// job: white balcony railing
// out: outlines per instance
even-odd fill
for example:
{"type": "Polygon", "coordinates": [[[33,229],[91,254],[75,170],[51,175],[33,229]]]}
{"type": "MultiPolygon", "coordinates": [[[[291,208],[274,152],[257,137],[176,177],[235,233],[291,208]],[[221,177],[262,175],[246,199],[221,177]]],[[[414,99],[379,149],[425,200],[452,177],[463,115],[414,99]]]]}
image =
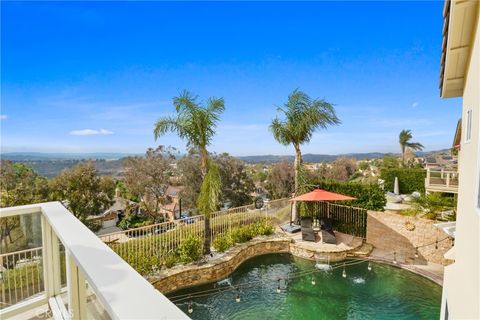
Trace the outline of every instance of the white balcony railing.
{"type": "Polygon", "coordinates": [[[458,183],[459,175],[457,171],[455,171],[440,169],[433,170],[431,169],[427,169],[427,176],[425,180],[425,188],[427,192],[437,192],[458,193],[458,183]]]}
{"type": "Polygon", "coordinates": [[[0,219],[24,215],[41,214],[42,247],[19,253],[25,256],[11,257],[7,254],[2,254],[0,258],[8,264],[10,275],[28,283],[19,290],[9,291],[2,290],[2,302],[5,302],[7,293],[11,305],[0,310],[0,319],[6,319],[26,313],[47,304],[52,319],[96,319],[100,318],[121,319],[188,319],[187,316],[114,252],[58,202],[45,203],[0,209],[0,219]],[[8,263],[7,259],[13,259],[13,267],[8,263]],[[62,272],[62,268],[66,268],[66,272],[62,272]]]}

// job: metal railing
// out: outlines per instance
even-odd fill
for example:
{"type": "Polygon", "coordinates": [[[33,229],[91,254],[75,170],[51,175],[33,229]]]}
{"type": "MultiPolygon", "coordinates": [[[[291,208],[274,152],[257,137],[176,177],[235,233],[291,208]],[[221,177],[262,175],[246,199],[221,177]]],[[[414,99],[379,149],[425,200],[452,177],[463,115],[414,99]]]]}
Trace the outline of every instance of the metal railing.
{"type": "Polygon", "coordinates": [[[2,302],[12,304],[0,310],[0,318],[5,319],[48,305],[50,313],[48,318],[59,319],[82,319],[97,318],[91,313],[93,301],[97,307],[96,314],[102,314],[102,318],[121,319],[145,319],[164,318],[189,319],[186,315],[158,291],[127,263],[116,254],[59,202],[47,202],[38,204],[0,209],[0,220],[24,215],[41,214],[41,247],[1,255],[2,263],[2,302]]]}
{"type": "Polygon", "coordinates": [[[143,274],[147,274],[153,271],[152,268],[159,268],[165,263],[169,256],[173,255],[175,251],[186,238],[193,236],[204,238],[204,231],[205,227],[204,220],[204,216],[198,215],[167,222],[150,225],[103,235],[99,238],[128,263],[132,266],[139,272],[143,274]],[[149,261],[149,263],[144,262],[149,261]]]}
{"type": "MultiPolygon", "coordinates": [[[[198,215],[167,222],[149,225],[99,236],[99,238],[140,273],[146,275],[159,269],[164,265],[168,265],[175,255],[177,249],[186,238],[194,236],[204,241],[205,235],[205,215],[198,215]]],[[[249,225],[259,221],[278,219],[278,214],[285,208],[289,207],[289,198],[267,201],[262,209],[255,209],[254,205],[248,205],[215,212],[210,215],[210,234],[213,241],[217,236],[239,226],[249,225]]]]}
{"type": "Polygon", "coordinates": [[[250,205],[228,209],[228,210],[211,213],[210,224],[211,236],[213,240],[218,235],[229,231],[233,228],[252,224],[260,221],[271,220],[278,217],[278,213],[285,208],[289,208],[290,203],[288,198],[279,199],[270,201],[266,201],[264,207],[260,209],[255,209],[254,204],[250,205]]]}
{"type": "Polygon", "coordinates": [[[44,291],[44,286],[42,268],[42,262],[43,258],[42,251],[42,247],[36,247],[38,248],[28,249],[0,255],[0,267],[2,276],[0,282],[1,300],[0,309],[13,305],[19,302],[32,297],[44,291]]]}
{"type": "Polygon", "coordinates": [[[366,209],[342,205],[335,204],[327,202],[315,202],[313,205],[313,210],[311,209],[315,224],[319,225],[321,218],[330,218],[334,229],[340,232],[345,233],[366,239],[367,221],[368,214],[366,209]]]}

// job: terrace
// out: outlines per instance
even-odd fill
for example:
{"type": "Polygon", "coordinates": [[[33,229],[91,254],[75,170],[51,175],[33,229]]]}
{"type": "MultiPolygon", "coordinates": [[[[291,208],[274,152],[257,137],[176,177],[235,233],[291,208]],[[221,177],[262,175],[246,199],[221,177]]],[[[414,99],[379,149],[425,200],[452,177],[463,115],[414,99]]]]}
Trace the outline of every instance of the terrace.
{"type": "Polygon", "coordinates": [[[457,194],[458,192],[459,175],[457,171],[448,170],[442,169],[427,169],[427,176],[425,180],[425,190],[428,192],[437,192],[452,193],[457,194]]]}
{"type": "Polygon", "coordinates": [[[41,232],[41,247],[0,255],[2,266],[2,285],[1,294],[2,300],[1,319],[14,318],[19,319],[44,318],[63,319],[146,319],[161,318],[188,319],[188,317],[149,283],[136,271],[105,244],[58,202],[45,203],[0,209],[1,219],[39,218],[41,225],[33,224],[29,232],[41,232]]]}
{"type": "MultiPolygon", "coordinates": [[[[168,265],[173,253],[177,252],[192,237],[198,237],[203,243],[205,235],[205,217],[200,215],[104,235],[96,236],[59,203],[55,202],[1,209],[1,220],[17,217],[26,220],[31,219],[30,223],[21,222],[21,226],[28,226],[25,233],[41,235],[41,245],[30,249],[2,254],[3,277],[1,291],[3,307],[0,311],[2,318],[34,319],[44,315],[54,319],[111,319],[188,318],[186,314],[163,295],[185,287],[222,280],[250,258],[267,253],[284,253],[320,263],[340,263],[354,257],[360,261],[365,261],[374,248],[367,241],[367,210],[328,202],[310,203],[309,211],[312,215],[314,227],[318,232],[321,219],[327,217],[332,219],[337,241],[333,244],[323,243],[319,233],[314,241],[303,241],[301,233],[288,234],[277,228],[290,219],[291,201],[285,198],[266,202],[262,208],[256,208],[254,204],[213,213],[210,217],[210,234],[215,250],[211,256],[203,256],[189,263],[176,260],[168,265]],[[226,248],[217,247],[216,241],[254,228],[273,225],[272,232],[254,234],[226,248]]],[[[388,254],[373,259],[389,262],[393,259],[388,254]]]]}

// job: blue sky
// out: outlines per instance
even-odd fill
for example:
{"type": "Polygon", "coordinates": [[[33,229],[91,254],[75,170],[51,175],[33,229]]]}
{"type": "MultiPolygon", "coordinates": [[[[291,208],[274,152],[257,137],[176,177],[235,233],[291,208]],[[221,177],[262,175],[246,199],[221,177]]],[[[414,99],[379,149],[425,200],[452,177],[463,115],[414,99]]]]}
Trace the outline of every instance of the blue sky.
{"type": "Polygon", "coordinates": [[[398,152],[398,133],[403,129],[411,129],[415,140],[423,143],[428,151],[450,147],[461,106],[460,99],[440,100],[438,88],[442,33],[442,1],[426,2],[359,2],[247,3],[75,2],[1,2],[1,51],[1,142],[3,151],[84,152],[143,152],[147,147],[159,144],[171,145],[184,149],[185,143],[170,134],[155,142],[152,133],[153,124],[159,116],[173,114],[172,97],[185,88],[203,97],[223,96],[227,107],[210,150],[238,155],[271,154],[293,154],[292,148],[280,146],[271,136],[267,126],[292,89],[299,88],[313,97],[323,98],[334,104],[343,125],[315,133],[311,142],[303,147],[303,153],[398,152]]]}

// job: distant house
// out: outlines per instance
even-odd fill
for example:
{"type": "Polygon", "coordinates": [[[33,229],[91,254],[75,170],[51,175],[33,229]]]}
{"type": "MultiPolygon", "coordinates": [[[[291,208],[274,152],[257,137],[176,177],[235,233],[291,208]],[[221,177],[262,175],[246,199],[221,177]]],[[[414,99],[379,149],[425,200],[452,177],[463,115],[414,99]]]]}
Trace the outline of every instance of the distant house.
{"type": "Polygon", "coordinates": [[[96,221],[102,225],[102,228],[108,228],[115,227],[120,220],[121,216],[124,214],[126,209],[128,205],[139,208],[137,203],[123,198],[118,196],[113,199],[115,200],[114,204],[100,215],[90,215],[87,219],[91,221],[96,221]]]}
{"type": "Polygon", "coordinates": [[[163,205],[160,209],[160,213],[166,215],[164,216],[170,220],[177,219],[181,218],[180,217],[181,211],[181,203],[180,194],[184,187],[182,186],[172,186],[170,185],[165,192],[166,196],[170,203],[163,205]]]}

